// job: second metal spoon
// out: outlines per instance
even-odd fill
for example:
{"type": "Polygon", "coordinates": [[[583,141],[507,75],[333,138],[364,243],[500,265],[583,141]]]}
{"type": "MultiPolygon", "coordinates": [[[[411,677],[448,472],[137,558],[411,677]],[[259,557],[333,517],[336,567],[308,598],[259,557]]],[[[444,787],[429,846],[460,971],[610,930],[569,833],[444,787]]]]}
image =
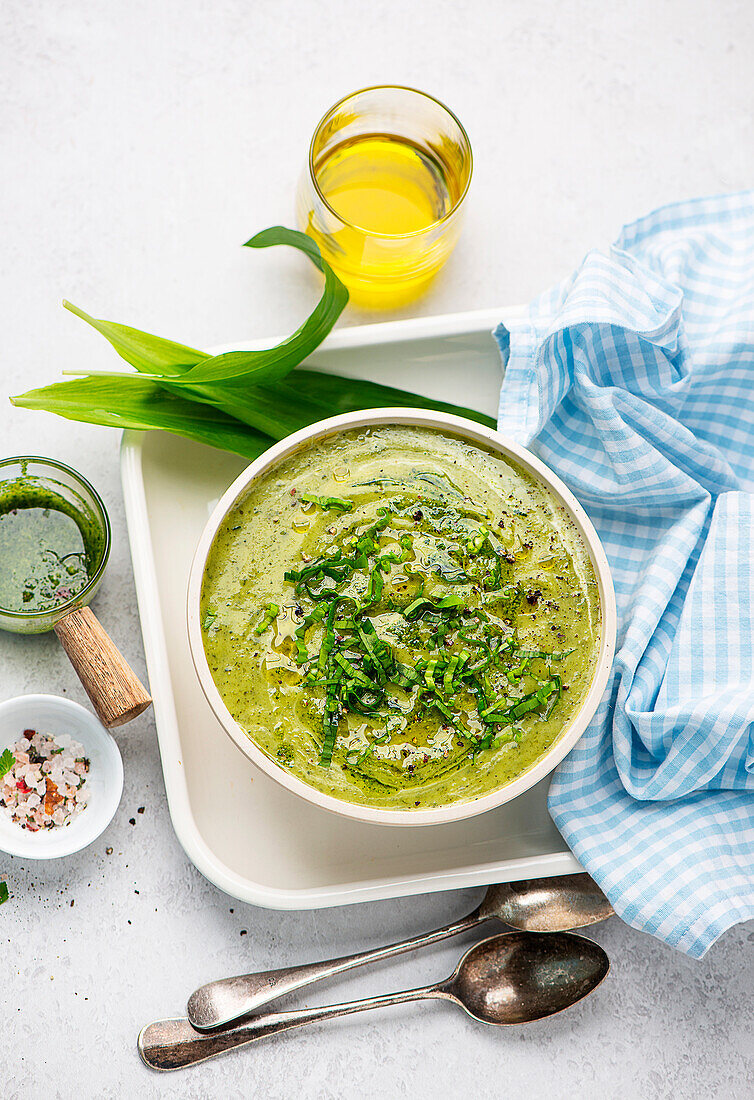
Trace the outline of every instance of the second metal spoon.
{"type": "Polygon", "coordinates": [[[377,949],[322,962],[217,980],[200,987],[188,998],[187,1013],[191,1026],[201,1030],[216,1028],[249,1014],[282,996],[317,981],[338,975],[348,970],[405,953],[462,933],[489,919],[495,919],[520,930],[538,932],[571,931],[603,920],[613,914],[612,905],[587,873],[491,885],[480,905],[466,917],[434,931],[377,949]]]}

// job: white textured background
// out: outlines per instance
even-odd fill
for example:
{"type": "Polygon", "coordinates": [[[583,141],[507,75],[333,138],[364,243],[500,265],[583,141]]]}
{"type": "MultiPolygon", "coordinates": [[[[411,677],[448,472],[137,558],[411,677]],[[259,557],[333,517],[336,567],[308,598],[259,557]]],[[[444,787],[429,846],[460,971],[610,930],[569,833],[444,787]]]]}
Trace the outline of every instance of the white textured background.
{"type": "MultiPolygon", "coordinates": [[[[640,0],[630,3],[503,0],[356,0],[314,3],[303,0],[4,0],[0,6],[0,195],[2,199],[0,397],[55,379],[61,369],[110,362],[104,343],[58,306],[63,295],[92,312],[199,346],[289,332],[318,293],[301,259],[280,253],[252,254],[238,247],[255,230],[291,218],[293,189],[316,119],[338,97],[367,83],[405,82],[435,93],[455,109],[471,133],[476,166],[462,243],[432,292],[411,311],[432,314],[523,302],[568,272],[590,246],[608,243],[623,223],[667,200],[751,185],[754,171],[754,19],[751,0],[640,0]]],[[[255,1097],[441,1097],[727,1098],[752,1097],[754,933],[750,924],[730,931],[702,962],[692,962],[612,920],[594,933],[612,957],[612,975],[596,996],[562,1017],[508,1032],[482,1028],[447,1006],[407,1007],[317,1027],[174,1076],[156,1077],[139,1063],[134,1039],[147,1020],[179,1010],[193,985],[221,974],[315,959],[417,932],[470,909],[475,891],[313,913],[273,913],[234,903],[202,879],[178,847],[169,822],[152,719],[145,717],[120,736],[126,771],[125,796],[112,826],[87,852],[44,867],[0,857],[13,897],[0,911],[0,1089],[10,1098],[255,1097]]],[[[118,476],[116,434],[0,405],[0,453],[42,452],[76,464],[102,491],[115,526],[115,549],[96,610],[141,672],[143,661],[118,476]]],[[[0,636],[0,698],[40,689],[84,698],[55,639],[0,636]]],[[[463,944],[456,942],[359,976],[319,996],[357,995],[435,979],[451,969],[463,944]]]]}

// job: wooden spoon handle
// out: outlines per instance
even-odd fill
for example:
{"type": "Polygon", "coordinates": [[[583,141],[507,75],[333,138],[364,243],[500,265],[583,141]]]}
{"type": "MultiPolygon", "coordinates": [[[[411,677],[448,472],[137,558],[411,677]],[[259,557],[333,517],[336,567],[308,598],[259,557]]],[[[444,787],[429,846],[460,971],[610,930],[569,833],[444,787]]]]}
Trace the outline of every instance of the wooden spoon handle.
{"type": "Polygon", "coordinates": [[[140,681],[88,606],[70,613],[57,622],[54,629],[82,683],[101,722],[108,728],[123,725],[139,715],[151,704],[151,698],[140,681]]]}

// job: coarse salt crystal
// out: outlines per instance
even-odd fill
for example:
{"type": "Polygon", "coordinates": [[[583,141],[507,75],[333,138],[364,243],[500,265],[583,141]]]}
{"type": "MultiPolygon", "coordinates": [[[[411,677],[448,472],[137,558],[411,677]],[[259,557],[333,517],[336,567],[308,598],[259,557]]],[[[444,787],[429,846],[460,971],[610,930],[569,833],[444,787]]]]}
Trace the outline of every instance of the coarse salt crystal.
{"type": "Polygon", "coordinates": [[[84,756],[84,747],[67,734],[56,737],[39,732],[28,731],[30,736],[20,739],[13,747],[14,765],[0,782],[0,803],[15,823],[32,832],[65,825],[85,808],[89,797],[88,780],[89,763],[84,756]]]}

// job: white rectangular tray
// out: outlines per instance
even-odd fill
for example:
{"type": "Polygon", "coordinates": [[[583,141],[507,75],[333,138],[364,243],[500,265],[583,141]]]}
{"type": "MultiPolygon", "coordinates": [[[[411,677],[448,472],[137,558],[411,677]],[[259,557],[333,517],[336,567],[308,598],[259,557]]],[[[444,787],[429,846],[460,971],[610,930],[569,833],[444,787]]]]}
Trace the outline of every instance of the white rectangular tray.
{"type": "MultiPolygon", "coordinates": [[[[277,909],[309,909],[581,870],[552,823],[546,808],[547,781],[513,802],[468,821],[444,826],[400,828],[346,822],[287,793],[241,755],[220,727],[203,696],[190,658],[185,625],[185,602],[188,573],[196,542],[215,503],[245,464],[242,459],[162,432],[125,432],[121,452],[121,470],[138,601],[170,813],[178,839],[194,864],[210,881],[239,900],[277,909]]],[[[502,310],[353,327],[333,333],[306,365],[370,379],[495,414],[501,379],[500,359],[490,329],[518,311],[502,310]]]]}

